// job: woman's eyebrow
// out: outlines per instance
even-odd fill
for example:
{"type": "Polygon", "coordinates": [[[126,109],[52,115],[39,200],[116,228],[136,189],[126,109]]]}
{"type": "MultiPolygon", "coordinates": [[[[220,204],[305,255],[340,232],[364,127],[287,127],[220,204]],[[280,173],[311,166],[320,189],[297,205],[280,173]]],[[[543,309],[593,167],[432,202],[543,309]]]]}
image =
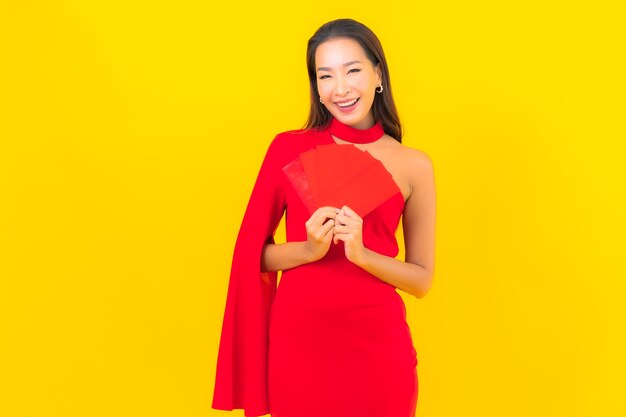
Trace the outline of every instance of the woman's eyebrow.
{"type": "MultiPolygon", "coordinates": [[[[345,67],[349,66],[355,63],[360,63],[362,62],[358,60],[355,60],[344,63],[343,66],[345,67]]],[[[330,71],[333,69],[330,67],[319,67],[318,66],[317,71],[330,71]]]]}

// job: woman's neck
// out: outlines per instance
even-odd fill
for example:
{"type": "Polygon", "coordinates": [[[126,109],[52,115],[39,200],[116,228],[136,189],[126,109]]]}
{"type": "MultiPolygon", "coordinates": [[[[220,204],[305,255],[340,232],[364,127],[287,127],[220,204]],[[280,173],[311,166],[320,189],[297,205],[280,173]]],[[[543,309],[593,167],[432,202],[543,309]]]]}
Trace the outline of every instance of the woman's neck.
{"type": "Polygon", "coordinates": [[[330,134],[342,140],[353,143],[358,143],[360,144],[373,142],[381,138],[385,133],[383,128],[381,122],[376,122],[372,127],[365,129],[358,129],[349,125],[347,125],[332,116],[332,118],[328,129],[330,134]]]}

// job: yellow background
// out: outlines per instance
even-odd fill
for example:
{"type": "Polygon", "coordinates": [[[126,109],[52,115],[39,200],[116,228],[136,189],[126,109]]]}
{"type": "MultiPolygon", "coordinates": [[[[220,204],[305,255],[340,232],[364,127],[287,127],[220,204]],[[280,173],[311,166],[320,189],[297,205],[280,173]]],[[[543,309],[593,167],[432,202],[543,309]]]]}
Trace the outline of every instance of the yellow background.
{"type": "Polygon", "coordinates": [[[219,337],[234,240],[266,147],[277,132],[302,127],[309,107],[304,48],[309,37],[324,21],[350,16],[370,26],[381,39],[389,62],[393,90],[405,130],[404,144],[426,151],[434,161],[437,186],[437,263],[433,290],[422,300],[403,295],[419,360],[418,416],[617,416],[626,414],[624,395],[626,367],[624,203],[625,111],[624,14],[616,1],[589,1],[301,2],[256,3],[189,1],[0,1],[0,416],[242,416],[241,411],[229,412],[210,410],[219,337]]]}

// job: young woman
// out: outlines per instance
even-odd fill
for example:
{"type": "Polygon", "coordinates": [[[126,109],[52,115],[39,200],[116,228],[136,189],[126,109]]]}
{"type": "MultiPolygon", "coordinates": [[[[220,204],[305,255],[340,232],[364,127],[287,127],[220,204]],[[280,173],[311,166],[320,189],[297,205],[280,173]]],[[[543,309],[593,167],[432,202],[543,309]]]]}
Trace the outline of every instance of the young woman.
{"type": "MultiPolygon", "coordinates": [[[[402,131],[392,95],[388,68],[381,44],[371,29],[352,19],[339,19],[322,25],[308,42],[307,59],[311,98],[309,119],[303,129],[278,133],[269,146],[247,207],[235,246],[218,356],[213,408],[223,410],[244,409],[246,417],[270,414],[274,417],[414,417],[418,392],[417,357],[407,323],[405,306],[396,288],[421,299],[431,288],[434,271],[435,223],[435,188],[433,166],[426,152],[401,145],[402,131]],[[317,207],[312,214],[303,203],[300,183],[289,180],[286,168],[301,154],[321,146],[353,146],[381,162],[391,182],[386,191],[390,196],[362,217],[350,205],[317,207]],[[395,259],[399,249],[394,235],[402,217],[406,260],[395,259]],[[286,210],[286,243],[275,243],[274,233],[286,210]],[[277,271],[283,272],[277,289],[277,271]]],[[[353,184],[363,194],[375,186],[365,178],[353,184]]]]}

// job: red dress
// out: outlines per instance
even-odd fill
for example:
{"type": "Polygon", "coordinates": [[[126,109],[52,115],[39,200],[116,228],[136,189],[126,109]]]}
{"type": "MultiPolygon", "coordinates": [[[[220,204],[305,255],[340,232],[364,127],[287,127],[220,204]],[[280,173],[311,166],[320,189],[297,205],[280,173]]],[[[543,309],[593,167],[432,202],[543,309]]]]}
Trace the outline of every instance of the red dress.
{"type": "MultiPolygon", "coordinates": [[[[310,215],[281,169],[300,154],[321,144],[336,144],[329,133],[343,139],[363,143],[372,139],[361,140],[351,135],[362,133],[366,139],[383,131],[379,123],[369,130],[360,131],[332,119],[328,128],[321,130],[295,130],[278,134],[270,144],[251,195],[235,245],[218,357],[212,408],[223,410],[244,409],[245,416],[304,417],[414,417],[418,391],[417,359],[406,317],[405,306],[395,287],[379,279],[351,262],[345,257],[343,242],[332,243],[327,254],[320,260],[283,271],[277,287],[277,272],[260,272],[261,251],[265,243],[274,243],[274,233],[286,209],[286,241],[303,241],[307,238],[305,224],[310,215]]],[[[396,185],[396,193],[363,218],[363,246],[393,258],[399,253],[395,235],[404,207],[404,197],[396,185]]]]}

